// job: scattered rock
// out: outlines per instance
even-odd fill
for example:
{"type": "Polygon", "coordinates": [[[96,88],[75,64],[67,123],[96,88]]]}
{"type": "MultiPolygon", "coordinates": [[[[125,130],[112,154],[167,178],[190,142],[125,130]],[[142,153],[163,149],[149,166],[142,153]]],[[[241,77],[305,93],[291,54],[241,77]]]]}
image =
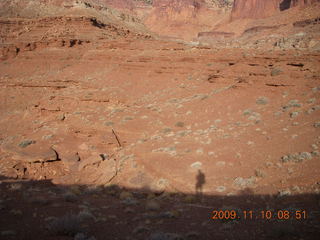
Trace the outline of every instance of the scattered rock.
{"type": "Polygon", "coordinates": [[[6,231],[1,231],[1,236],[8,237],[17,235],[16,234],[16,232],[12,230],[4,230],[6,231]]]}
{"type": "Polygon", "coordinates": [[[250,178],[246,178],[238,177],[234,180],[234,185],[238,187],[243,188],[249,187],[255,184],[256,180],[256,178],[252,176],[250,178]]]}
{"type": "Polygon", "coordinates": [[[165,128],[160,131],[165,134],[172,132],[172,129],[170,128],[165,128]]]}
{"type": "Polygon", "coordinates": [[[254,145],[254,142],[253,141],[249,141],[248,140],[247,145],[254,145]]]}
{"type": "Polygon", "coordinates": [[[248,120],[253,121],[260,121],[261,119],[261,115],[260,114],[256,112],[252,112],[250,116],[249,115],[248,120]]]}
{"type": "Polygon", "coordinates": [[[269,99],[265,97],[260,97],[256,100],[256,104],[261,105],[265,105],[269,103],[269,99]]]}
{"type": "Polygon", "coordinates": [[[130,192],[124,191],[120,193],[119,198],[121,200],[129,199],[133,199],[133,194],[130,192]]]}
{"type": "Polygon", "coordinates": [[[247,109],[243,111],[243,115],[246,116],[247,115],[251,115],[252,112],[254,112],[250,109],[247,109]]]}
{"type": "Polygon", "coordinates": [[[256,177],[258,177],[262,178],[266,177],[266,176],[265,172],[260,169],[256,169],[255,172],[256,177]]]}
{"type": "Polygon", "coordinates": [[[143,226],[139,226],[137,227],[133,230],[133,234],[140,234],[141,233],[150,231],[151,230],[147,227],[142,225],[143,226]]]}
{"type": "Polygon", "coordinates": [[[22,141],[19,145],[19,147],[24,148],[25,148],[30,145],[33,144],[35,144],[37,142],[33,140],[26,140],[22,141]]]}
{"type": "Polygon", "coordinates": [[[96,240],[96,238],[94,236],[88,237],[86,234],[82,233],[78,233],[74,236],[74,240],[96,240]]]}
{"type": "Polygon", "coordinates": [[[93,220],[95,219],[95,216],[88,210],[90,209],[85,209],[81,211],[78,214],[78,218],[80,221],[93,220]]]}
{"type": "Polygon", "coordinates": [[[200,148],[196,150],[196,153],[200,155],[204,153],[204,150],[201,148],[200,148]]]}
{"type": "Polygon", "coordinates": [[[130,116],[125,116],[123,119],[123,121],[129,121],[134,119],[134,117],[130,116]]]}
{"type": "Polygon", "coordinates": [[[176,147],[172,146],[173,147],[162,147],[157,149],[153,149],[152,152],[163,152],[168,154],[172,156],[178,155],[177,154],[176,147]]]}
{"type": "Polygon", "coordinates": [[[216,161],[216,166],[223,167],[227,164],[226,163],[225,161],[218,161],[217,163],[216,161]]]}
{"type": "Polygon", "coordinates": [[[302,162],[305,160],[309,160],[312,159],[312,154],[308,152],[303,152],[301,153],[297,153],[286,155],[281,157],[281,161],[284,163],[289,162],[293,162],[297,163],[302,162]]]}
{"type": "Polygon", "coordinates": [[[308,49],[309,48],[313,50],[319,51],[320,49],[320,42],[319,40],[311,39],[308,45],[308,49]]]}
{"type": "Polygon", "coordinates": [[[70,192],[76,195],[80,195],[82,192],[80,186],[74,185],[75,186],[70,186],[70,192]]]}
{"type": "Polygon", "coordinates": [[[192,168],[199,169],[202,167],[202,163],[198,161],[193,163],[189,166],[192,168]]]}
{"type": "Polygon", "coordinates": [[[41,196],[37,196],[35,197],[30,199],[29,202],[35,204],[43,206],[49,205],[50,204],[50,200],[47,198],[41,196]]]}
{"type": "Polygon", "coordinates": [[[279,239],[289,237],[295,237],[299,235],[299,232],[296,231],[293,225],[292,225],[288,222],[285,222],[281,223],[274,224],[267,230],[269,230],[266,235],[270,238],[275,239],[279,239]]]}
{"type": "Polygon", "coordinates": [[[271,76],[276,76],[281,74],[282,73],[284,72],[282,70],[277,68],[273,68],[271,71],[271,76]]]}
{"type": "Polygon", "coordinates": [[[315,129],[316,128],[320,128],[320,121],[316,122],[314,124],[315,129]]]}
{"type": "Polygon", "coordinates": [[[174,211],[169,211],[163,212],[159,214],[159,217],[164,218],[178,218],[180,216],[180,212],[176,210],[172,210],[174,211]]]}
{"type": "Polygon", "coordinates": [[[301,153],[300,154],[300,158],[310,160],[312,159],[312,155],[308,152],[303,152],[301,153]]]}
{"type": "Polygon", "coordinates": [[[78,200],[78,196],[71,192],[65,192],[67,193],[63,194],[63,197],[66,202],[77,202],[78,200]]]}
{"type": "Polygon", "coordinates": [[[298,108],[302,107],[302,106],[301,102],[300,104],[298,100],[295,99],[291,100],[286,104],[286,105],[281,108],[285,111],[291,108],[298,108]]]}
{"type": "Polygon", "coordinates": [[[292,194],[290,190],[288,189],[284,190],[279,191],[278,196],[279,197],[290,196],[292,194]]]}
{"type": "Polygon", "coordinates": [[[22,184],[20,183],[13,183],[9,185],[9,190],[12,191],[17,191],[22,189],[22,184]]]}
{"type": "Polygon", "coordinates": [[[296,112],[291,112],[290,114],[290,118],[294,118],[298,116],[299,114],[299,112],[295,111],[296,112]]]}
{"type": "Polygon", "coordinates": [[[217,192],[222,193],[220,192],[225,192],[226,191],[226,187],[224,186],[218,186],[216,189],[217,192]]]}
{"type": "Polygon", "coordinates": [[[156,211],[160,209],[160,203],[159,205],[158,201],[154,200],[147,200],[146,204],[145,205],[146,210],[151,211],[156,211]]]}
{"type": "Polygon", "coordinates": [[[186,239],[182,236],[178,234],[173,233],[169,233],[157,232],[159,233],[154,233],[150,235],[149,240],[184,240],[186,239]]]}
{"type": "Polygon", "coordinates": [[[83,233],[78,233],[74,236],[74,240],[87,240],[87,236],[83,233]]]}
{"type": "Polygon", "coordinates": [[[301,191],[300,187],[298,186],[293,186],[292,189],[292,191],[300,193],[301,191]]]}
{"type": "Polygon", "coordinates": [[[187,239],[199,239],[201,235],[199,234],[201,233],[194,231],[190,231],[192,232],[189,232],[185,235],[187,239]]]}
{"type": "Polygon", "coordinates": [[[57,116],[57,120],[60,121],[64,121],[66,118],[64,113],[61,114],[60,114],[57,116]]]}
{"type": "Polygon", "coordinates": [[[47,228],[51,234],[61,236],[75,236],[77,233],[82,232],[81,229],[81,222],[78,216],[72,215],[66,215],[60,218],[56,218],[52,219],[50,223],[48,224],[47,228]]]}
{"type": "Polygon", "coordinates": [[[6,205],[2,204],[1,200],[0,202],[0,211],[3,210],[7,209],[6,208],[6,205]]]}
{"type": "Polygon", "coordinates": [[[185,124],[182,122],[178,122],[174,125],[177,127],[184,127],[185,124]]]}
{"type": "Polygon", "coordinates": [[[125,213],[134,213],[134,209],[130,207],[126,207],[124,210],[125,213]]]}
{"type": "Polygon", "coordinates": [[[316,98],[311,98],[307,100],[308,105],[309,104],[312,104],[316,102],[316,98]]]}
{"type": "Polygon", "coordinates": [[[311,112],[312,114],[312,112],[320,110],[320,105],[316,105],[312,107],[306,112],[309,113],[311,112]]]}
{"type": "Polygon", "coordinates": [[[113,126],[114,124],[114,122],[108,121],[107,123],[106,121],[104,125],[107,126],[113,126]]]}
{"type": "Polygon", "coordinates": [[[183,200],[184,200],[185,203],[193,203],[197,201],[195,200],[197,200],[195,196],[191,195],[186,195],[188,196],[185,196],[183,200]]]}
{"type": "Polygon", "coordinates": [[[23,214],[21,210],[19,209],[13,209],[9,212],[12,214],[16,216],[21,216],[23,214]]]}
{"type": "Polygon", "coordinates": [[[316,87],[312,88],[312,92],[316,93],[316,92],[320,91],[320,86],[318,87],[316,87]]]}

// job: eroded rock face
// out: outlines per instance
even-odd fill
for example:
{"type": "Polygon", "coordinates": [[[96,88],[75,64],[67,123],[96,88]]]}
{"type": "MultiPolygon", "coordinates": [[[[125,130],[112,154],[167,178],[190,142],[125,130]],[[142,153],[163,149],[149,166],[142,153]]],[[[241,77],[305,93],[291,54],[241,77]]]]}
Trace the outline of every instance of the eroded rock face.
{"type": "Polygon", "coordinates": [[[115,1],[109,0],[103,0],[105,1],[101,1],[99,2],[104,3],[115,8],[122,9],[127,9],[132,10],[134,6],[133,1],[127,0],[119,0],[115,1]]]}
{"type": "Polygon", "coordinates": [[[290,2],[290,6],[292,7],[299,6],[304,6],[318,2],[320,2],[319,0],[293,0],[289,1],[287,0],[287,2],[290,2]]]}
{"type": "Polygon", "coordinates": [[[180,0],[172,0],[174,1],[166,0],[156,0],[153,5],[154,9],[153,14],[156,18],[161,17],[165,20],[186,20],[191,17],[195,17],[195,16],[197,12],[200,8],[203,3],[202,1],[194,0],[188,0],[184,1],[180,0]]]}
{"type": "MultiPolygon", "coordinates": [[[[222,17],[221,16],[222,12],[218,12],[222,9],[209,4],[205,1],[201,0],[175,0],[171,1],[167,0],[157,0],[153,2],[153,7],[144,22],[147,27],[152,31],[160,35],[187,39],[191,40],[197,36],[198,32],[209,31],[215,23],[221,21],[222,17]]],[[[227,6],[225,11],[228,11],[227,6]]]]}
{"type": "Polygon", "coordinates": [[[200,8],[200,2],[191,0],[184,1],[180,0],[168,1],[170,0],[158,0],[153,2],[153,8],[148,17],[146,18],[145,23],[153,32],[163,35],[172,36],[175,31],[175,26],[180,25],[178,26],[183,26],[187,21],[192,25],[198,15],[200,8]]]}
{"type": "Polygon", "coordinates": [[[204,1],[202,0],[165,0],[155,0],[153,4],[154,7],[170,8],[174,8],[176,10],[181,10],[182,8],[191,6],[199,8],[202,3],[203,5],[204,1]]]}
{"type": "Polygon", "coordinates": [[[241,18],[261,18],[270,16],[279,11],[279,4],[280,0],[270,0],[266,1],[262,0],[235,0],[234,3],[231,16],[232,20],[238,19],[241,18]]]}
{"type": "Polygon", "coordinates": [[[301,7],[309,5],[320,1],[318,0],[270,0],[266,1],[262,0],[235,0],[233,6],[231,17],[232,20],[244,18],[261,18],[268,17],[278,12],[286,10],[293,7],[301,7]]]}

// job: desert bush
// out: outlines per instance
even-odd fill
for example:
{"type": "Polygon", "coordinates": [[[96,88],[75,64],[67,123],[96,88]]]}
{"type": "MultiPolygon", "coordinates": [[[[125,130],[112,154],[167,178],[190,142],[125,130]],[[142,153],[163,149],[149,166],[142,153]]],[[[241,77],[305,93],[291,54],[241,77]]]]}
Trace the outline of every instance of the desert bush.
{"type": "Polygon", "coordinates": [[[53,219],[48,225],[47,228],[51,234],[61,236],[74,236],[78,233],[81,232],[80,224],[81,222],[78,216],[69,214],[68,215],[62,216],[63,217],[53,219]]]}

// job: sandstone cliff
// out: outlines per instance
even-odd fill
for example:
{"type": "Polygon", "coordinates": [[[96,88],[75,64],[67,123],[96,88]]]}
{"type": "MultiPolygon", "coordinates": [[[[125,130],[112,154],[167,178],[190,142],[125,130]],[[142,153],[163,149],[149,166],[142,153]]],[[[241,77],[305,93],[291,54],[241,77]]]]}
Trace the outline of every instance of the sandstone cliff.
{"type": "Polygon", "coordinates": [[[283,2],[290,2],[290,6],[292,7],[299,6],[303,6],[311,4],[318,2],[320,2],[320,0],[294,0],[288,1],[289,0],[283,2]]]}
{"type": "Polygon", "coordinates": [[[242,18],[258,18],[267,17],[279,11],[279,0],[267,0],[269,1],[261,0],[235,0],[234,3],[231,16],[232,20],[242,18]]]}
{"type": "Polygon", "coordinates": [[[182,38],[192,40],[200,32],[208,31],[216,24],[224,20],[228,15],[228,5],[225,6],[225,11],[221,11],[221,8],[213,4],[209,6],[207,2],[202,0],[154,0],[153,7],[144,22],[147,27],[152,31],[160,35],[164,35],[172,37],[182,38]]]}
{"type": "Polygon", "coordinates": [[[283,11],[293,7],[301,7],[309,5],[320,1],[320,0],[267,0],[269,1],[261,0],[235,0],[233,6],[231,17],[232,20],[244,18],[251,18],[255,19],[268,17],[273,15],[281,11],[283,11]]]}

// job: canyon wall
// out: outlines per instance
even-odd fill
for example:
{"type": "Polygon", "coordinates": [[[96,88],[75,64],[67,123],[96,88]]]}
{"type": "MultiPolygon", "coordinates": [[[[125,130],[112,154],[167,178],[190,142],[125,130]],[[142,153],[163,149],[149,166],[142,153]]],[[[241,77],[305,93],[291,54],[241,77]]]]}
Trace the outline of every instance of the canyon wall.
{"type": "Polygon", "coordinates": [[[235,0],[233,6],[231,17],[232,20],[244,18],[250,18],[255,19],[268,17],[281,11],[283,11],[293,7],[303,7],[320,1],[320,0],[264,0],[235,0]]]}
{"type": "Polygon", "coordinates": [[[235,0],[234,3],[231,15],[231,19],[233,20],[241,18],[261,18],[270,16],[279,11],[279,4],[280,0],[266,0],[268,1],[262,0],[235,0]]]}
{"type": "Polygon", "coordinates": [[[202,0],[154,0],[152,9],[143,23],[152,31],[160,35],[181,38],[191,40],[196,37],[198,33],[210,30],[212,26],[226,18],[230,11],[226,5],[225,10],[219,7],[214,7],[214,5],[209,6],[207,2],[202,0]]]}
{"type": "Polygon", "coordinates": [[[291,7],[300,6],[304,6],[318,2],[320,2],[320,0],[293,0],[289,1],[291,2],[291,7]]]}

